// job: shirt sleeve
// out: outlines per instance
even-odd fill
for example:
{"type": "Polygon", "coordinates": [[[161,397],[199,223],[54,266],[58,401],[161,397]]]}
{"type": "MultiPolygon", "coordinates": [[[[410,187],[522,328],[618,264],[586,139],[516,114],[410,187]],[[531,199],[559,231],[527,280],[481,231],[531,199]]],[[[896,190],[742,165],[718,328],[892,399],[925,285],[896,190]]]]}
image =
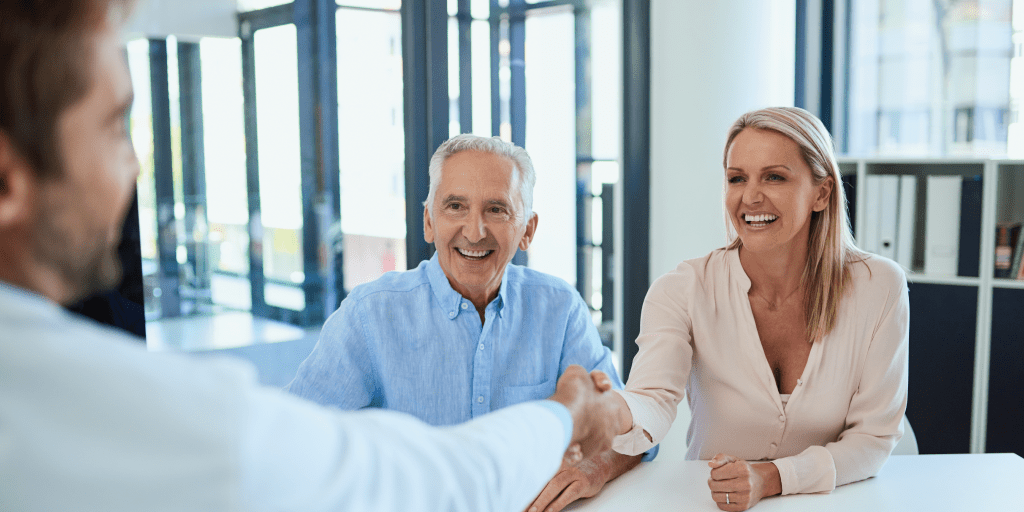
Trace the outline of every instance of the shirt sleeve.
{"type": "MultiPolygon", "coordinates": [[[[823,446],[810,446],[798,455],[773,460],[780,472],[783,494],[830,492],[837,486],[866,479],[878,473],[903,433],[903,420],[907,404],[909,331],[909,297],[905,274],[897,270],[897,277],[889,282],[889,295],[870,342],[858,388],[852,398],[844,429],[836,441],[823,446]]],[[[876,276],[886,271],[875,268],[876,276]]]]}
{"type": "Polygon", "coordinates": [[[667,434],[675,418],[679,402],[683,399],[692,364],[692,333],[690,319],[684,293],[692,283],[693,275],[677,271],[661,276],[651,287],[645,299],[641,314],[640,334],[637,339],[638,353],[633,362],[630,378],[622,395],[633,417],[633,429],[615,438],[612,446],[617,452],[627,455],[635,455],[649,450],[667,434]]]}
{"type": "Polygon", "coordinates": [[[572,302],[568,316],[562,347],[561,360],[559,364],[559,377],[563,374],[569,365],[576,364],[582,366],[589,371],[600,370],[607,374],[611,380],[613,389],[623,389],[623,383],[613,363],[611,351],[603,345],[593,321],[589,313],[589,309],[579,294],[574,292],[572,302]]]}
{"type": "Polygon", "coordinates": [[[289,510],[322,511],[353,510],[397,511],[419,510],[472,511],[486,510],[519,512],[525,508],[557,470],[571,437],[572,419],[560,404],[530,402],[512,406],[455,427],[434,428],[406,414],[380,410],[345,412],[322,409],[274,390],[259,390],[251,397],[248,429],[241,444],[243,473],[241,502],[246,509],[265,511],[289,510]]]}
{"type": "Polygon", "coordinates": [[[340,308],[324,323],[317,343],[311,353],[299,367],[296,376],[285,389],[290,393],[313,402],[346,410],[353,410],[375,405],[379,402],[379,380],[376,375],[370,338],[366,334],[363,322],[359,315],[358,302],[347,297],[342,303],[340,308]]]}

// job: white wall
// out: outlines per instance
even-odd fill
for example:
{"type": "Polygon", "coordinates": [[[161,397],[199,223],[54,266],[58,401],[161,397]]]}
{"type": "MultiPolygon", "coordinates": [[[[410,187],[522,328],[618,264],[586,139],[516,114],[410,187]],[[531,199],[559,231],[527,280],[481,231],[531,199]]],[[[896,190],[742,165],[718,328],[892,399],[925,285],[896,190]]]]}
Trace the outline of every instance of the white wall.
{"type": "Polygon", "coordinates": [[[172,35],[184,40],[197,40],[201,37],[237,37],[236,0],[141,0],[135,8],[124,33],[130,38],[138,36],[149,37],[164,37],[172,35]]]}
{"type": "Polygon", "coordinates": [[[711,2],[668,0],[651,0],[651,220],[650,273],[652,280],[671,270],[682,260],[701,256],[725,244],[725,226],[722,211],[722,152],[728,127],[742,113],[762,106],[793,105],[795,45],[795,0],[718,0],[711,2]]]}

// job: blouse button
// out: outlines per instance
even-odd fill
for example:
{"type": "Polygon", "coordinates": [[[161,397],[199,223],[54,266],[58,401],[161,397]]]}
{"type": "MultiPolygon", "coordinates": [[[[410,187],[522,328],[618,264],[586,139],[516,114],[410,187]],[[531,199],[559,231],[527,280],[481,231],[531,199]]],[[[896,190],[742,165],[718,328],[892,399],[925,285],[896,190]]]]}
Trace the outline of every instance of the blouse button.
{"type": "Polygon", "coordinates": [[[785,420],[785,416],[784,415],[780,415],[779,417],[779,421],[782,422],[786,421],[785,420]]]}

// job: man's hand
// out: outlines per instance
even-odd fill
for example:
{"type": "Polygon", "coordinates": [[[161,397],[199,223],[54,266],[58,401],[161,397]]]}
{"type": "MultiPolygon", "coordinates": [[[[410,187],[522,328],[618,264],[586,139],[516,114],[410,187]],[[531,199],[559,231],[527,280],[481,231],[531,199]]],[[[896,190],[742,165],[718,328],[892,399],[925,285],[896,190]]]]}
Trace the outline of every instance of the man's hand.
{"type": "Polygon", "coordinates": [[[708,483],[713,499],[722,511],[742,511],[751,508],[766,496],[781,494],[781,479],[777,467],[771,463],[751,464],[732,456],[719,453],[707,463],[712,469],[708,483]]]}
{"type": "Polygon", "coordinates": [[[596,370],[588,374],[580,365],[570,365],[559,379],[555,394],[548,398],[564,405],[569,411],[573,419],[573,433],[569,448],[566,453],[566,460],[571,464],[578,463],[584,458],[607,451],[611,447],[612,439],[616,433],[615,404],[610,393],[611,381],[603,372],[596,370]]]}
{"type": "Polygon", "coordinates": [[[610,450],[593,457],[588,458],[577,465],[564,464],[560,470],[552,479],[528,508],[526,512],[558,512],[577,499],[593,497],[602,489],[604,484],[639,464],[641,456],[626,456],[610,450]]]}

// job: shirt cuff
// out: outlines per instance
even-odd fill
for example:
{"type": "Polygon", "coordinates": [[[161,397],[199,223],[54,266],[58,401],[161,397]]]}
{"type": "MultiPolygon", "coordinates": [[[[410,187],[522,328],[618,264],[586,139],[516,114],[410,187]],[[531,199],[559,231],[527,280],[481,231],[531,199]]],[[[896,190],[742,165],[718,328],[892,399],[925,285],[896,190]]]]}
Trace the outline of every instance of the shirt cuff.
{"type": "Polygon", "coordinates": [[[551,400],[541,400],[534,402],[549,410],[556,415],[563,425],[565,433],[564,442],[565,448],[567,449],[572,439],[572,437],[574,426],[573,420],[567,408],[561,403],[551,400]]]}
{"type": "Polygon", "coordinates": [[[779,470],[782,489],[782,495],[802,493],[828,493],[835,489],[836,479],[835,465],[830,452],[824,447],[814,445],[809,447],[797,455],[777,459],[772,461],[779,470]]]}

